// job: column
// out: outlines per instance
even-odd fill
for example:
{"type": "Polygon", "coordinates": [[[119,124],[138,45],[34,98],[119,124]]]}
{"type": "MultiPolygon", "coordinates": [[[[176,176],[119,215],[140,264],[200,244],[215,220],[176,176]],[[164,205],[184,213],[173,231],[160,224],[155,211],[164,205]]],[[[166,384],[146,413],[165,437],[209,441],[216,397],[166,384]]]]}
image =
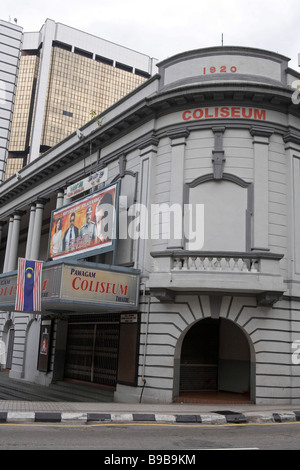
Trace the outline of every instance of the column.
{"type": "Polygon", "coordinates": [[[14,214],[12,230],[10,248],[9,253],[9,257],[7,267],[7,271],[9,272],[14,270],[17,269],[17,262],[18,252],[19,238],[21,219],[21,213],[18,212],[14,214]]]}
{"type": "Polygon", "coordinates": [[[61,208],[64,204],[64,192],[65,191],[61,190],[57,193],[56,209],[57,209],[61,208]]]}
{"type": "Polygon", "coordinates": [[[12,233],[13,223],[14,219],[13,216],[11,216],[8,223],[8,228],[7,239],[5,255],[3,270],[3,274],[4,273],[8,271],[8,262],[10,255],[10,249],[12,233]]]}
{"type": "Polygon", "coordinates": [[[171,178],[170,201],[170,208],[174,205],[181,209],[182,217],[182,234],[181,239],[175,238],[174,231],[171,226],[170,238],[168,244],[168,249],[180,249],[184,248],[184,229],[183,225],[184,203],[184,163],[186,140],[190,132],[184,129],[183,131],[169,134],[171,141],[172,158],[171,167],[171,178]]]}
{"type": "Polygon", "coordinates": [[[36,209],[35,204],[32,204],[31,207],[30,211],[29,224],[27,238],[26,250],[25,257],[27,259],[31,259],[31,254],[32,242],[33,234],[35,219],[35,213],[36,209]]]}
{"type": "Polygon", "coordinates": [[[269,251],[269,243],[268,239],[269,231],[269,187],[268,183],[269,179],[269,166],[268,162],[269,144],[269,138],[274,131],[269,128],[252,128],[251,133],[253,137],[254,153],[254,190],[253,213],[253,238],[252,249],[255,250],[269,251]]]}
{"type": "Polygon", "coordinates": [[[44,201],[39,201],[36,203],[35,212],[34,228],[32,236],[31,257],[31,259],[38,260],[39,258],[40,245],[43,216],[44,205],[44,201]]]}

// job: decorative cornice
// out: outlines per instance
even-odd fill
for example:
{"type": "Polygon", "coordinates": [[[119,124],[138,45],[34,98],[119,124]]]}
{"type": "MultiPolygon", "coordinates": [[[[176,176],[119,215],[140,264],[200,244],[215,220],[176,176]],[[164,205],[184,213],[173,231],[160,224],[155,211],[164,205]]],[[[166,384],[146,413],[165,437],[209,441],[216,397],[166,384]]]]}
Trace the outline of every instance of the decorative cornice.
{"type": "Polygon", "coordinates": [[[297,133],[293,131],[288,131],[283,137],[283,141],[286,143],[292,143],[300,145],[300,134],[297,133]]]}
{"type": "Polygon", "coordinates": [[[258,127],[254,126],[250,128],[250,132],[252,136],[266,137],[269,138],[274,132],[274,130],[275,129],[262,126],[258,127]]]}

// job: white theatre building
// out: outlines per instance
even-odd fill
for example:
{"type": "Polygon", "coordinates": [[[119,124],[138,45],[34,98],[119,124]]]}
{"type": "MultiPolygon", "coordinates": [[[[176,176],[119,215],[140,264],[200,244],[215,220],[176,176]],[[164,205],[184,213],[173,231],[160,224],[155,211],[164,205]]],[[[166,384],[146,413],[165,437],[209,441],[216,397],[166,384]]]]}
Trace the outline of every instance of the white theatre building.
{"type": "Polygon", "coordinates": [[[288,66],[289,59],[276,53],[257,49],[224,46],[201,49],[178,54],[159,63],[157,74],[88,123],[34,160],[0,186],[1,249],[0,254],[0,339],[6,351],[1,367],[8,369],[10,377],[47,386],[59,381],[78,382],[109,392],[111,400],[125,402],[166,403],[191,399],[198,402],[223,394],[225,400],[250,402],[258,404],[300,404],[300,313],[300,109],[296,99],[299,74],[288,66]],[[15,312],[18,257],[43,261],[41,312],[15,312]],[[85,242],[84,225],[89,216],[98,227],[98,203],[104,194],[110,195],[114,209],[110,234],[106,241],[85,242]],[[67,230],[70,220],[78,229],[76,241],[69,250],[63,245],[55,251],[54,235],[60,231],[61,240],[68,240],[67,230]]]}

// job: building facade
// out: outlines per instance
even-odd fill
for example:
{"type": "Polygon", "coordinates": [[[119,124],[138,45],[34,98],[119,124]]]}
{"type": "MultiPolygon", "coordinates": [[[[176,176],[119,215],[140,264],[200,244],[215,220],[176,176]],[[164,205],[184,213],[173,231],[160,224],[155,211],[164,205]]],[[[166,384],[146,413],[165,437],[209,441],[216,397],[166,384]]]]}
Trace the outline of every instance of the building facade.
{"type": "Polygon", "coordinates": [[[2,232],[0,262],[4,272],[0,276],[0,337],[6,353],[2,365],[10,370],[10,377],[45,384],[65,379],[81,381],[109,389],[113,400],[126,402],[169,403],[190,394],[200,402],[204,394],[224,392],[257,404],[296,404],[300,402],[299,343],[300,270],[299,219],[300,189],[300,109],[292,99],[299,74],[288,67],[288,58],[269,51],[239,47],[213,47],[179,54],[158,64],[158,74],[40,156],[0,187],[0,216],[2,232]],[[63,234],[67,235],[67,223],[73,217],[79,228],[79,216],[91,216],[97,225],[96,199],[112,192],[114,196],[114,228],[104,244],[82,246],[84,235],[79,235],[71,253],[55,251],[54,234],[59,223],[64,225],[63,234]],[[44,261],[41,312],[15,312],[18,257],[44,261]],[[45,336],[49,340],[48,355],[42,353],[42,340],[45,336]]]}
{"type": "MultiPolygon", "coordinates": [[[[39,32],[23,32],[19,53],[21,53],[15,101],[15,105],[8,148],[9,152],[6,168],[6,179],[51,147],[55,145],[88,121],[148,79],[155,71],[155,60],[143,54],[48,19],[39,32]]],[[[6,23],[7,27],[14,28],[10,23],[6,23]]]]}
{"type": "Polygon", "coordinates": [[[23,36],[23,30],[18,25],[0,20],[0,106],[1,113],[0,118],[0,181],[3,181],[5,177],[6,162],[8,157],[8,148],[10,136],[15,99],[18,73],[19,69],[20,53],[23,36]]]}

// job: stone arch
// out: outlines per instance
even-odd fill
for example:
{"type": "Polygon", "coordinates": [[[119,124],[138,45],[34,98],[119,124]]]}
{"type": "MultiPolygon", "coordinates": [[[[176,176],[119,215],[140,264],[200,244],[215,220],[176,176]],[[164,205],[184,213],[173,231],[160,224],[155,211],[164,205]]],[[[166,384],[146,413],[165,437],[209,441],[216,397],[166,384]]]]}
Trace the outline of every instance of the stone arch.
{"type": "Polygon", "coordinates": [[[174,371],[174,384],[173,395],[176,400],[186,392],[193,393],[201,400],[201,392],[227,392],[231,394],[242,394],[252,402],[255,402],[255,350],[248,333],[238,324],[230,319],[221,317],[217,318],[207,316],[202,319],[193,321],[182,333],[178,339],[175,350],[174,371]]]}

